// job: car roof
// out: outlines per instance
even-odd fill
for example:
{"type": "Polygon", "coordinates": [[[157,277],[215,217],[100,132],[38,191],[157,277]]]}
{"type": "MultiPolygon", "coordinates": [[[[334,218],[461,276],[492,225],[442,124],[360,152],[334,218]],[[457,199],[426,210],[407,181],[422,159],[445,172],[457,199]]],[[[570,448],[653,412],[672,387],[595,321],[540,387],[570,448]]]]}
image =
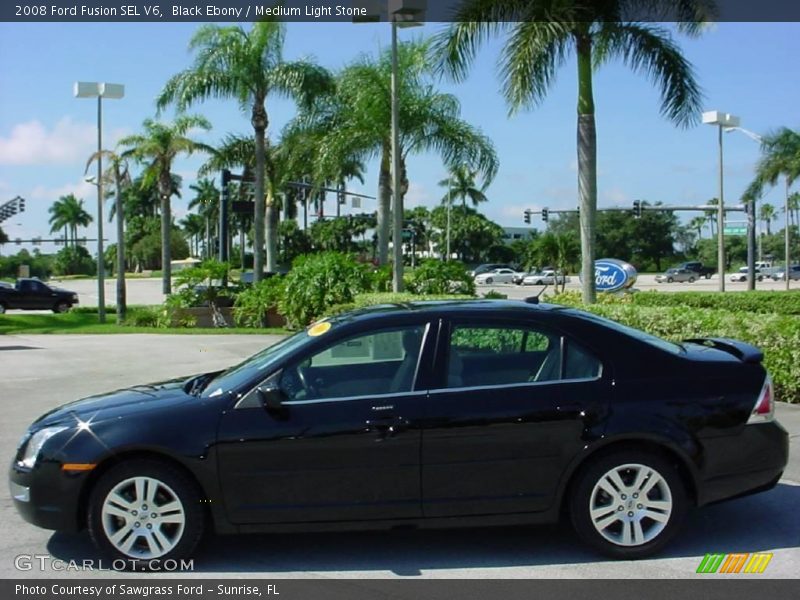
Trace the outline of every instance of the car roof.
{"type": "Polygon", "coordinates": [[[463,300],[416,301],[412,302],[381,304],[354,310],[329,318],[334,322],[350,322],[377,319],[389,315],[414,314],[426,314],[432,316],[439,316],[498,315],[517,316],[545,311],[566,310],[564,306],[545,303],[536,304],[520,300],[504,300],[472,299],[463,300]]]}

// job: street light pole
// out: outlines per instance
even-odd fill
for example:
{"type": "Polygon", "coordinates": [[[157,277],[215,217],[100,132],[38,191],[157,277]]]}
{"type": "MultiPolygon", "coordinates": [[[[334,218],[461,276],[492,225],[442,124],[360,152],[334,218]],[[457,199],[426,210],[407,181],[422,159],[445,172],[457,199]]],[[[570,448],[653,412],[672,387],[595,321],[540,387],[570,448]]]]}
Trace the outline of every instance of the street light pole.
{"type": "Polygon", "coordinates": [[[451,256],[451,219],[452,197],[452,182],[451,178],[448,178],[448,194],[447,217],[446,253],[447,251],[446,261],[449,261],[451,256]]]}
{"type": "Polygon", "coordinates": [[[725,256],[724,233],[724,224],[725,220],[724,209],[724,180],[723,157],[723,132],[722,125],[718,124],[719,167],[719,178],[718,219],[717,233],[718,235],[718,271],[720,275],[718,286],[718,291],[725,292],[725,256]]]}
{"type": "MultiPolygon", "coordinates": [[[[738,127],[740,122],[739,118],[729,114],[716,111],[709,111],[702,114],[702,123],[718,126],[718,132],[719,167],[718,180],[719,195],[717,211],[718,259],[717,267],[719,276],[718,291],[725,292],[725,282],[724,278],[725,270],[724,220],[725,213],[724,208],[724,180],[723,157],[723,128],[729,128],[738,127]]],[[[754,280],[752,274],[748,279],[754,280]]]]}
{"type": "Polygon", "coordinates": [[[392,48],[391,97],[391,142],[392,164],[392,188],[393,228],[393,291],[397,293],[403,291],[403,257],[401,240],[403,219],[402,200],[400,190],[399,124],[398,105],[398,61],[397,38],[397,22],[393,19],[391,24],[392,48]]]}
{"type": "Polygon", "coordinates": [[[790,180],[788,175],[785,180],[785,202],[784,206],[785,212],[784,242],[785,248],[785,267],[784,271],[785,287],[787,291],[790,289],[791,272],[790,249],[790,220],[789,216],[790,180]]]}
{"type": "Polygon", "coordinates": [[[98,232],[97,249],[98,306],[98,317],[100,323],[105,323],[106,317],[104,279],[103,216],[103,188],[102,165],[102,97],[121,99],[124,95],[124,85],[116,84],[92,82],[75,82],[74,87],[74,96],[78,98],[97,97],[97,164],[98,168],[97,177],[97,228],[98,232]]]}

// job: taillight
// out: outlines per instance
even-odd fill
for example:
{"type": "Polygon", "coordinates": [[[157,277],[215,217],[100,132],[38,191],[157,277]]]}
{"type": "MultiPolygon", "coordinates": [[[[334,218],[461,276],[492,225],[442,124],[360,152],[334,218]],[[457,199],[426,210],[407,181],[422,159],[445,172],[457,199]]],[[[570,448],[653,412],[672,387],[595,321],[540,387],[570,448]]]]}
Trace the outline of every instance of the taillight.
{"type": "Polygon", "coordinates": [[[746,424],[771,422],[774,418],[774,392],[771,378],[767,376],[761,391],[748,420],[746,424]]]}

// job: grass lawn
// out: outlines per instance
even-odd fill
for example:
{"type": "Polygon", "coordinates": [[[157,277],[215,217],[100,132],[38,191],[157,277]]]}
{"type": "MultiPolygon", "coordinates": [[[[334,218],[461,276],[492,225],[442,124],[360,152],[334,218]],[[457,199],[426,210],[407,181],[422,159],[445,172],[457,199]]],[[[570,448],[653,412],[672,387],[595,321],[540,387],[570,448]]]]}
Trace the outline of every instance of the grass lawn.
{"type": "Polygon", "coordinates": [[[0,315],[0,335],[9,334],[117,334],[134,333],[179,334],[191,335],[198,334],[287,334],[286,330],[279,328],[260,329],[248,328],[160,328],[125,326],[117,325],[113,314],[107,315],[107,322],[103,324],[98,323],[98,317],[96,313],[71,312],[63,314],[8,314],[0,315]]]}

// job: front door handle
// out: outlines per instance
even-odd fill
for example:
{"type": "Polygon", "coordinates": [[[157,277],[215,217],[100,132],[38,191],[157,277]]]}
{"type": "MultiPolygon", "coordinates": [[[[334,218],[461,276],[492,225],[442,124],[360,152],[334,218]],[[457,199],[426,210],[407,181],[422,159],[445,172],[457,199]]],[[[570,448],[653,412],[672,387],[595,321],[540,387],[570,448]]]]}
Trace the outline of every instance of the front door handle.
{"type": "Polygon", "coordinates": [[[392,437],[404,429],[408,425],[408,421],[401,417],[379,417],[381,418],[367,420],[365,424],[368,431],[377,433],[378,441],[392,437]]]}

